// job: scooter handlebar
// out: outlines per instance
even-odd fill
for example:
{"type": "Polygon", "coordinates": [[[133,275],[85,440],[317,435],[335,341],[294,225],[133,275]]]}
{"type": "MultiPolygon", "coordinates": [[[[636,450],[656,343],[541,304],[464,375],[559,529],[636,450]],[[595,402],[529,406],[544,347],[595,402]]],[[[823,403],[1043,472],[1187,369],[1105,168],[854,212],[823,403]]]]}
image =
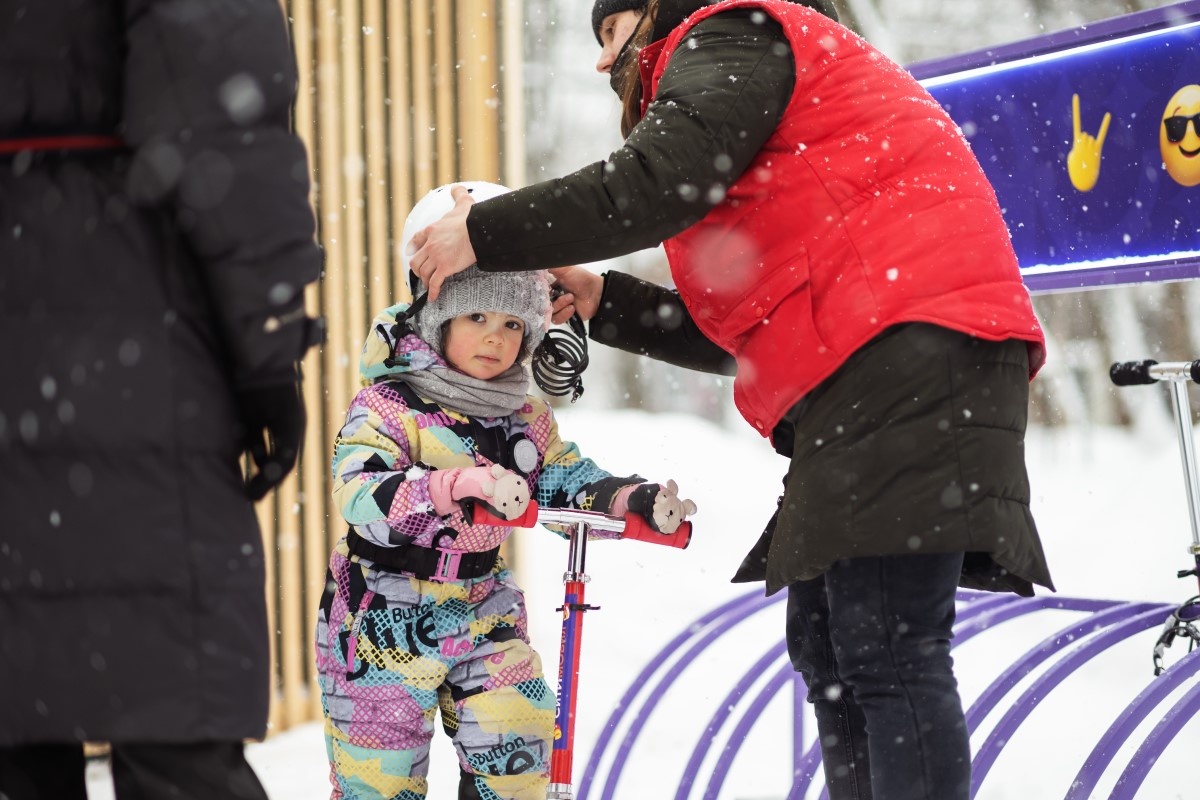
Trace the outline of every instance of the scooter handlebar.
{"type": "Polygon", "coordinates": [[[1146,385],[1165,380],[1200,382],[1200,360],[1188,362],[1160,362],[1150,359],[1140,361],[1116,362],[1110,368],[1110,378],[1116,386],[1146,385]]]}
{"type": "Polygon", "coordinates": [[[536,502],[531,501],[523,514],[519,517],[511,520],[501,517],[483,503],[473,503],[471,518],[472,524],[484,524],[508,527],[532,527],[535,523],[568,525],[586,523],[591,529],[618,532],[621,539],[630,539],[684,550],[690,543],[693,525],[685,520],[673,533],[667,534],[655,530],[639,515],[631,513],[622,518],[591,511],[573,509],[539,508],[536,502]]]}

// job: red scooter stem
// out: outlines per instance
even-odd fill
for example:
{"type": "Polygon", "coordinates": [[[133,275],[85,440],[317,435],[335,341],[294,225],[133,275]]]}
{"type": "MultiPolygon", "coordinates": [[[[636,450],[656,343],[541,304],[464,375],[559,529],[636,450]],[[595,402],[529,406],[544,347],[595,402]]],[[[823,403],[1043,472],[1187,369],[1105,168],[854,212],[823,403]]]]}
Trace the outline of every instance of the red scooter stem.
{"type": "Polygon", "coordinates": [[[551,758],[550,783],[548,798],[552,800],[570,800],[572,796],[572,781],[575,725],[584,612],[597,609],[585,603],[585,580],[566,580],[564,602],[560,610],[564,614],[560,644],[560,661],[555,724],[551,758]]]}
{"type": "MultiPolygon", "coordinates": [[[[578,685],[583,624],[583,617],[586,612],[595,608],[585,603],[585,584],[590,580],[584,571],[589,527],[587,521],[578,520],[567,523],[570,532],[568,568],[563,577],[565,589],[563,606],[559,610],[563,616],[560,646],[555,727],[552,745],[550,779],[547,796],[548,800],[573,800],[572,780],[575,714],[578,696],[578,685]]],[[[558,516],[548,510],[538,518],[558,516]]]]}

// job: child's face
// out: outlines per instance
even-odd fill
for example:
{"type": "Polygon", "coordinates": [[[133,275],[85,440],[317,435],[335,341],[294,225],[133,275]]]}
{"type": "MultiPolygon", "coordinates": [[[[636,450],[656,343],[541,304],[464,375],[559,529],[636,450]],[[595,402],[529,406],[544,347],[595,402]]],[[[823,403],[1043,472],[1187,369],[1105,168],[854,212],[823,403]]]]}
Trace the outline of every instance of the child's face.
{"type": "Polygon", "coordinates": [[[519,317],[497,312],[474,312],[453,318],[444,337],[444,354],[448,363],[460,371],[472,377],[483,380],[489,380],[498,376],[513,366],[520,352],[526,326],[519,317]]]}

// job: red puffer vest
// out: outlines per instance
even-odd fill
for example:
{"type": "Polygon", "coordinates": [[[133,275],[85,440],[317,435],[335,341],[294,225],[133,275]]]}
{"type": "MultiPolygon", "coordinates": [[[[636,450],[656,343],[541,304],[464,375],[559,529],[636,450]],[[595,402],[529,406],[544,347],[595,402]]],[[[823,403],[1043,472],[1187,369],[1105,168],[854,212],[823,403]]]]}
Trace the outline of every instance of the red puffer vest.
{"type": "Polygon", "coordinates": [[[711,15],[736,8],[758,8],[780,21],[795,53],[796,88],[778,127],[747,170],[703,220],[664,244],[680,296],[703,332],[738,360],[733,399],[743,416],[766,437],[788,409],[885,328],[904,321],[925,321],[989,340],[1022,339],[1030,343],[1031,378],[1044,361],[1044,338],[1022,279],[995,194],[955,123],[912,76],[849,30],[809,8],[782,0],[728,0],[698,10],[667,36],[639,53],[645,112],[673,52],[694,25],[711,15]]]}

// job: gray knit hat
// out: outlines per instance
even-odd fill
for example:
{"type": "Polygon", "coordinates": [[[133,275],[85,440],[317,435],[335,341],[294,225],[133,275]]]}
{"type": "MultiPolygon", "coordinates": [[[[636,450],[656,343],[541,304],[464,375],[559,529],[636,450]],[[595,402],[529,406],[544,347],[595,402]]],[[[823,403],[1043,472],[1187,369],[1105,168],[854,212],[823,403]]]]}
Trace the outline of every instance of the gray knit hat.
{"type": "MultiPolygon", "coordinates": [[[[436,302],[425,304],[413,321],[418,335],[436,351],[444,355],[442,347],[442,325],[456,317],[481,311],[495,311],[521,318],[525,323],[524,353],[529,354],[536,349],[550,324],[550,279],[545,271],[523,272],[486,272],[473,265],[445,280],[436,302]]],[[[420,199],[408,214],[400,239],[400,251],[405,267],[410,269],[410,243],[417,232],[441,219],[455,205],[449,191],[456,186],[463,186],[478,203],[513,191],[506,186],[482,181],[460,181],[435,188],[420,199]]]]}
{"type": "Polygon", "coordinates": [[[603,44],[600,35],[600,28],[605,18],[612,14],[628,10],[644,11],[648,4],[648,0],[596,0],[592,10],[592,28],[598,43],[603,44]]]}
{"type": "Polygon", "coordinates": [[[524,354],[532,353],[544,337],[550,321],[551,304],[548,279],[544,271],[520,272],[485,272],[473,265],[465,270],[446,279],[436,301],[427,303],[416,315],[414,322],[418,335],[440,354],[444,354],[442,336],[442,325],[455,317],[476,312],[500,312],[519,317],[525,323],[524,354]]]}

